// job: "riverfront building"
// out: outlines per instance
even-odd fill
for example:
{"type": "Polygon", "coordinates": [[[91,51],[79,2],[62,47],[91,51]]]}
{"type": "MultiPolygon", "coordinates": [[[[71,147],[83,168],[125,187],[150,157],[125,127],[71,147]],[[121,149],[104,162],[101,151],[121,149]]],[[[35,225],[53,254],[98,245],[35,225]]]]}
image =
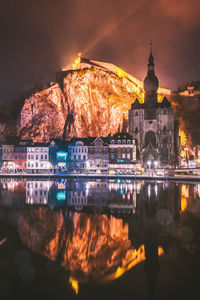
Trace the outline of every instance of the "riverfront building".
{"type": "Polygon", "coordinates": [[[157,89],[158,91],[159,82],[154,70],[154,58],[151,51],[149,58],[147,76],[145,77],[144,84],[145,96],[144,103],[140,103],[137,98],[129,111],[129,132],[136,141],[137,147],[137,158],[142,162],[144,166],[150,169],[160,167],[166,168],[170,166],[174,167],[179,165],[179,132],[178,124],[174,119],[174,113],[170,102],[169,102],[165,96],[162,102],[158,102],[157,89]]]}
{"type": "Polygon", "coordinates": [[[49,146],[48,144],[36,143],[32,143],[31,145],[27,147],[27,169],[31,169],[40,170],[48,169],[52,168],[52,166],[49,161],[49,146]]]}

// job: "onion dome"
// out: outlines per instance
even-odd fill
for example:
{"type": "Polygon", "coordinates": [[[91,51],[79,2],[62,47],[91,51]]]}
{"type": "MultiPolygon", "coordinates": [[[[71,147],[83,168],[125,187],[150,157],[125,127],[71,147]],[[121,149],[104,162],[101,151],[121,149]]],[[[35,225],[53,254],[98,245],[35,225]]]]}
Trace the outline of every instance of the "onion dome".
{"type": "Polygon", "coordinates": [[[144,89],[146,94],[149,94],[153,92],[157,92],[158,86],[159,86],[159,82],[157,76],[155,75],[154,66],[154,58],[151,51],[149,58],[148,69],[148,71],[147,75],[144,80],[144,89]]]}

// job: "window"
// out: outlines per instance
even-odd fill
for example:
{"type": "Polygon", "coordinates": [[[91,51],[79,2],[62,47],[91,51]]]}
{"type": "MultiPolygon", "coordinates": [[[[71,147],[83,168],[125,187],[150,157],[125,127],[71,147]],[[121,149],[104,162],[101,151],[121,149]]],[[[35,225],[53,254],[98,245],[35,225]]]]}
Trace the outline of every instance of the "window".
{"type": "Polygon", "coordinates": [[[34,155],[31,155],[31,159],[34,159],[34,155]]]}
{"type": "Polygon", "coordinates": [[[81,155],[78,155],[78,160],[81,160],[81,155]]]}
{"type": "Polygon", "coordinates": [[[36,160],[38,160],[38,155],[36,155],[36,160]]]}
{"type": "Polygon", "coordinates": [[[74,155],[74,160],[76,160],[76,155],[74,155]]]}
{"type": "Polygon", "coordinates": [[[123,139],[122,144],[126,144],[126,141],[124,140],[123,139]]]}
{"type": "Polygon", "coordinates": [[[138,111],[136,111],[135,114],[135,116],[138,116],[138,111]]]}
{"type": "Polygon", "coordinates": [[[38,168],[38,162],[36,162],[36,168],[38,168]]]}
{"type": "Polygon", "coordinates": [[[118,144],[121,144],[121,140],[118,140],[118,144]]]}
{"type": "Polygon", "coordinates": [[[41,155],[41,160],[43,160],[43,155],[41,155]]]}
{"type": "Polygon", "coordinates": [[[47,160],[47,155],[45,155],[45,160],[47,160]]]}
{"type": "Polygon", "coordinates": [[[111,144],[114,144],[114,140],[111,140],[111,144]]]}
{"type": "Polygon", "coordinates": [[[129,140],[127,140],[127,144],[131,144],[131,141],[129,140]]]}
{"type": "Polygon", "coordinates": [[[138,127],[136,127],[135,130],[135,134],[139,133],[138,132],[138,127]]]}
{"type": "Polygon", "coordinates": [[[86,156],[84,154],[83,156],[83,160],[86,160],[86,156]]]}

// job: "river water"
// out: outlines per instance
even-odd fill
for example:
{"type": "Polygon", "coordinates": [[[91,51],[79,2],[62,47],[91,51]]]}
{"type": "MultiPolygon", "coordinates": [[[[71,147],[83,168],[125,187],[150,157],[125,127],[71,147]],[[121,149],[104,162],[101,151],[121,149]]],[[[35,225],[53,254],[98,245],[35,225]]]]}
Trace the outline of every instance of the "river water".
{"type": "Polygon", "coordinates": [[[121,179],[111,180],[89,180],[75,178],[71,179],[48,180],[42,179],[32,180],[0,179],[0,299],[150,299],[200,299],[200,294],[200,183],[193,183],[165,181],[137,181],[121,179]]]}

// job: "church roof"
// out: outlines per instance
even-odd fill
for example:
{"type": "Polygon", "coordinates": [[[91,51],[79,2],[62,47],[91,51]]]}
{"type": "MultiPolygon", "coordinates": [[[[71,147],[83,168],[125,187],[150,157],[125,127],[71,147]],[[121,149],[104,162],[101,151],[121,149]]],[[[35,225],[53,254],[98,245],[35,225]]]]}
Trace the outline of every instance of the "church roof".
{"type": "Polygon", "coordinates": [[[162,102],[160,103],[159,104],[160,107],[171,107],[171,104],[166,97],[164,97],[162,102]]]}
{"type": "Polygon", "coordinates": [[[139,102],[140,101],[136,98],[135,102],[132,103],[131,108],[132,109],[137,109],[144,108],[144,104],[139,102]]]}

